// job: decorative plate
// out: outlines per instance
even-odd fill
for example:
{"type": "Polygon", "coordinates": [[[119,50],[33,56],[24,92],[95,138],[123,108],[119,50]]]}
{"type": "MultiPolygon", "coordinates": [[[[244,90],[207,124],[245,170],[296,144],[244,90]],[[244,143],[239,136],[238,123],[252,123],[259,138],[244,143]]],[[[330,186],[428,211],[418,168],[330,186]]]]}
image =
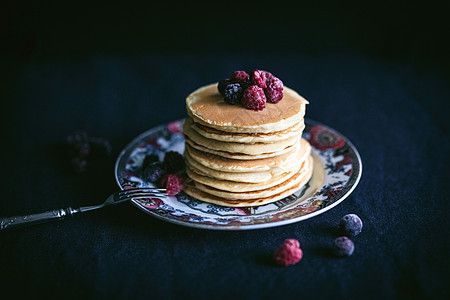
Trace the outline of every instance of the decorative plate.
{"type": "MultiPolygon", "coordinates": [[[[159,199],[151,198],[142,200],[132,200],[133,204],[145,212],[160,219],[181,225],[199,228],[223,230],[241,230],[265,228],[283,225],[301,221],[318,215],[332,208],[344,200],[356,187],[360,179],[362,171],[361,159],[354,145],[342,135],[331,128],[311,120],[305,119],[305,128],[302,136],[309,141],[312,147],[315,168],[311,179],[306,186],[290,196],[276,202],[256,207],[240,208],[230,208],[202,202],[182,192],[175,196],[169,196],[159,199]]],[[[137,187],[155,187],[152,183],[146,181],[142,174],[142,164],[146,155],[157,154],[162,162],[166,152],[171,151],[184,152],[184,138],[182,132],[183,119],[153,128],[140,135],[124,148],[116,161],[115,172],[116,181],[121,189],[137,187]]]]}

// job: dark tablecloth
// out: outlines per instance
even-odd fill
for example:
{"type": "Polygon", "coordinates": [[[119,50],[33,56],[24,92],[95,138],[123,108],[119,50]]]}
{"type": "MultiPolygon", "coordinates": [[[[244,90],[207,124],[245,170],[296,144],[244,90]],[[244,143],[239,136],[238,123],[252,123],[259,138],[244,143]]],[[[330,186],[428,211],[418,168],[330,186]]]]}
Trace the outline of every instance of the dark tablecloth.
{"type": "Polygon", "coordinates": [[[449,203],[448,183],[449,167],[448,78],[437,65],[373,55],[360,49],[343,51],[273,52],[233,52],[184,51],[135,53],[99,51],[78,56],[50,55],[38,57],[33,54],[7,56],[2,59],[3,75],[1,90],[0,216],[21,215],[69,206],[76,207],[100,203],[111,193],[118,190],[114,177],[115,159],[126,144],[145,130],[186,116],[184,100],[189,93],[200,86],[223,79],[235,70],[259,68],[269,70],[310,101],[306,115],[339,131],[352,141],[362,157],[363,167],[362,179],[350,197],[334,208],[316,217],[291,225],[251,231],[214,231],[182,227],[155,219],[127,203],[56,222],[0,232],[0,293],[21,296],[61,296],[65,298],[220,298],[243,299],[272,298],[282,296],[293,298],[445,298],[449,296],[449,203]],[[85,130],[89,135],[105,137],[112,143],[111,157],[93,162],[86,173],[74,174],[69,169],[63,146],[65,137],[76,130],[85,130]],[[347,258],[336,258],[330,252],[331,242],[338,236],[337,225],[340,218],[347,213],[357,213],[365,223],[362,233],[354,238],[355,253],[347,258]],[[271,253],[287,238],[299,239],[304,256],[298,264],[284,268],[274,266],[271,253]]]}
{"type": "Polygon", "coordinates": [[[348,137],[360,152],[363,163],[363,175],[359,185],[349,198],[328,212],[303,222],[275,228],[238,232],[222,232],[185,228],[157,220],[126,203],[55,223],[39,225],[25,229],[0,233],[0,258],[4,279],[1,283],[6,290],[19,281],[22,286],[16,293],[84,295],[130,297],[162,295],[166,296],[225,295],[232,298],[261,297],[278,294],[312,296],[371,295],[375,297],[407,295],[442,295],[449,290],[443,279],[448,282],[448,193],[444,191],[448,178],[448,133],[438,105],[448,87],[432,73],[419,73],[402,64],[376,60],[360,55],[260,57],[238,57],[183,55],[130,57],[100,56],[74,61],[57,61],[28,65],[14,73],[14,85],[9,86],[8,111],[2,111],[4,124],[1,161],[2,171],[0,211],[2,216],[32,213],[68,206],[75,207],[99,203],[117,188],[113,171],[116,156],[131,139],[151,127],[185,117],[184,97],[200,85],[219,80],[232,70],[259,67],[270,70],[308,99],[307,116],[331,126],[348,137]],[[77,129],[84,130],[91,135],[107,137],[113,145],[113,154],[110,158],[93,162],[85,174],[70,173],[62,146],[65,137],[77,129]],[[329,254],[329,246],[337,235],[336,228],[339,219],[346,213],[357,213],[364,221],[364,230],[354,239],[356,250],[350,258],[338,259],[329,254]],[[299,239],[305,257],[297,265],[287,268],[275,267],[270,260],[271,253],[286,238],[299,239]]]}

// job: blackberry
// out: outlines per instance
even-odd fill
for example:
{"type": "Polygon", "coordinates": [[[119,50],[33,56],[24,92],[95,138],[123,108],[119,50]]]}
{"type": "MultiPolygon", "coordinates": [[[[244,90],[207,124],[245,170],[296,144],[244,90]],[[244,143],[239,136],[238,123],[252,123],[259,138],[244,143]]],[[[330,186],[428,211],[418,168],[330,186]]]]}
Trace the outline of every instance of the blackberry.
{"type": "Polygon", "coordinates": [[[248,73],[244,71],[235,71],[231,74],[230,79],[231,83],[238,83],[242,86],[243,86],[250,82],[250,77],[248,73]]]}
{"type": "Polygon", "coordinates": [[[179,153],[175,151],[170,151],[165,154],[165,155],[163,164],[168,174],[169,173],[176,173],[184,169],[185,168],[185,164],[184,157],[179,153]]]}
{"type": "Polygon", "coordinates": [[[149,181],[153,183],[157,184],[162,177],[166,174],[166,170],[161,162],[157,161],[150,164],[144,169],[144,178],[149,181]]]}
{"type": "Polygon", "coordinates": [[[256,85],[252,85],[246,89],[243,94],[241,102],[244,107],[248,109],[255,110],[255,111],[262,110],[265,108],[266,101],[266,97],[263,89],[256,85]]]}
{"type": "Polygon", "coordinates": [[[339,237],[335,239],[332,246],[332,250],[335,255],[340,257],[353,255],[354,249],[354,244],[348,237],[342,236],[344,237],[339,237]]]}
{"type": "Polygon", "coordinates": [[[227,85],[231,83],[229,79],[226,79],[219,81],[218,86],[218,90],[221,95],[224,96],[225,89],[227,85]]]}
{"type": "Polygon", "coordinates": [[[238,103],[241,101],[243,89],[239,83],[233,83],[228,85],[227,85],[224,91],[224,98],[225,102],[226,102],[233,105],[238,103]]]}
{"type": "Polygon", "coordinates": [[[339,227],[342,233],[348,236],[354,236],[358,235],[361,231],[363,226],[363,224],[360,218],[355,214],[348,214],[341,218],[341,219],[339,223],[339,227]]]}

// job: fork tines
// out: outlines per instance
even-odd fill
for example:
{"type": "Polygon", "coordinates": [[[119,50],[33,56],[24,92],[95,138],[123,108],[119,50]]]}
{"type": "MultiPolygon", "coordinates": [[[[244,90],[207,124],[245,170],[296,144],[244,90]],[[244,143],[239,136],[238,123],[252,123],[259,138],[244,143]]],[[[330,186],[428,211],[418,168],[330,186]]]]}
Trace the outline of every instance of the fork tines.
{"type": "Polygon", "coordinates": [[[150,188],[132,188],[134,189],[130,189],[124,190],[119,192],[119,195],[120,199],[124,199],[129,198],[127,199],[136,198],[143,198],[155,196],[166,196],[166,189],[150,188]]]}

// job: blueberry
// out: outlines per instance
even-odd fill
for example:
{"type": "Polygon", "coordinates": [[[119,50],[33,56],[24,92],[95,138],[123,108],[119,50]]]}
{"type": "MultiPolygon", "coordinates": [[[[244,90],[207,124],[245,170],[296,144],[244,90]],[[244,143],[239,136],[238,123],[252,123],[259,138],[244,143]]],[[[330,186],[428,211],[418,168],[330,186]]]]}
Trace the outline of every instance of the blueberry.
{"type": "Polygon", "coordinates": [[[351,256],[354,251],[354,243],[347,237],[343,236],[335,239],[332,246],[332,250],[335,255],[340,257],[347,256],[351,256]]]}
{"type": "Polygon", "coordinates": [[[157,161],[150,164],[144,169],[144,177],[149,181],[153,183],[158,183],[162,176],[166,174],[166,170],[161,162],[157,161]]]}
{"type": "Polygon", "coordinates": [[[363,224],[360,218],[355,214],[348,214],[341,218],[341,219],[339,223],[339,227],[341,232],[345,235],[350,236],[354,236],[358,235],[361,231],[363,226],[363,224]]]}
{"type": "Polygon", "coordinates": [[[224,98],[225,102],[235,105],[234,104],[240,103],[242,96],[243,90],[240,84],[238,83],[234,83],[226,86],[224,90],[224,98]]]}

